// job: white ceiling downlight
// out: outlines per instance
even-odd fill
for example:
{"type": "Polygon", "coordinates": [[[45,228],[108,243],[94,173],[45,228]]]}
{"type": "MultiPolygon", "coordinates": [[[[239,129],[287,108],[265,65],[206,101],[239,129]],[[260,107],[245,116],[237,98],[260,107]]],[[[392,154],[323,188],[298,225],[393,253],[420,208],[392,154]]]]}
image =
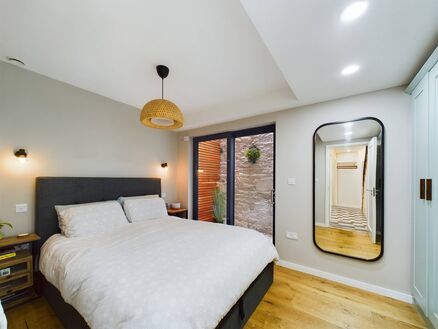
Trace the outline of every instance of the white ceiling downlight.
{"type": "Polygon", "coordinates": [[[343,70],[342,68],[341,74],[345,76],[350,75],[355,73],[359,70],[360,66],[356,64],[354,64],[352,65],[346,66],[343,70]]]}
{"type": "Polygon", "coordinates": [[[366,1],[356,1],[345,8],[342,12],[340,18],[342,22],[350,22],[358,18],[362,15],[364,14],[368,7],[368,2],[366,1]]]}

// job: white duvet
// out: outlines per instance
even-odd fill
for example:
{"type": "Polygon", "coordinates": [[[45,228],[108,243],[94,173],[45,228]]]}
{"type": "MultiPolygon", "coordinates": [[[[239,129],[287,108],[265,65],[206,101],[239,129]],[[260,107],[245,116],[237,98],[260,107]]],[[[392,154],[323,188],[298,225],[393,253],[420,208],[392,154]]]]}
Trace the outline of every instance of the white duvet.
{"type": "Polygon", "coordinates": [[[84,238],[67,238],[58,234],[48,239],[42,248],[40,262],[40,269],[48,281],[58,288],[66,302],[70,303],[83,317],[92,329],[195,328],[203,329],[214,328],[243,294],[268,263],[279,257],[270,239],[258,232],[238,227],[167,217],[160,219],[150,220],[129,224],[104,235],[84,238]]]}

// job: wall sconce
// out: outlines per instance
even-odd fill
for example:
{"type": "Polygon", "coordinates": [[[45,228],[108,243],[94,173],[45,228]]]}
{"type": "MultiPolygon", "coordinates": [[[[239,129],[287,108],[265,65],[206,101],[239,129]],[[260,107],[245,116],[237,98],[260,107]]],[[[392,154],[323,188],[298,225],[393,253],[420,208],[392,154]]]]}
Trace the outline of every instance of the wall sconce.
{"type": "Polygon", "coordinates": [[[168,170],[168,164],[166,161],[165,163],[161,163],[161,167],[165,170],[168,170]]]}
{"type": "Polygon", "coordinates": [[[20,148],[22,149],[17,150],[14,154],[16,158],[17,158],[20,163],[26,163],[28,159],[27,156],[27,151],[26,153],[25,149],[20,148]]]}

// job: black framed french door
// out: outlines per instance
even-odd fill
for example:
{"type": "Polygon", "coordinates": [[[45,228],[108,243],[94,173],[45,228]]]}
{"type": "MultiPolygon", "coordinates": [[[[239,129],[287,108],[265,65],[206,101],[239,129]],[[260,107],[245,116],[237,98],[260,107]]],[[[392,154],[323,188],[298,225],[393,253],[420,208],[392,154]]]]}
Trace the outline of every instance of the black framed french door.
{"type": "Polygon", "coordinates": [[[193,138],[193,219],[246,227],[255,229],[274,238],[275,226],[275,125],[266,126],[203,136],[193,138]]]}

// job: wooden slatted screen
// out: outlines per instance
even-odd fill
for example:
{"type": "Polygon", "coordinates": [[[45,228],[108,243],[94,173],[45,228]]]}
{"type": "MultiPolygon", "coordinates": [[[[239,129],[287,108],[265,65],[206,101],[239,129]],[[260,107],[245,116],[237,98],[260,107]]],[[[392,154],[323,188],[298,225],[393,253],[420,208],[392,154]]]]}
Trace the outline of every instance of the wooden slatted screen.
{"type": "Polygon", "coordinates": [[[199,150],[198,181],[198,219],[206,221],[214,221],[213,212],[213,191],[217,186],[220,179],[220,160],[221,154],[220,141],[218,140],[199,142],[199,150]]]}

